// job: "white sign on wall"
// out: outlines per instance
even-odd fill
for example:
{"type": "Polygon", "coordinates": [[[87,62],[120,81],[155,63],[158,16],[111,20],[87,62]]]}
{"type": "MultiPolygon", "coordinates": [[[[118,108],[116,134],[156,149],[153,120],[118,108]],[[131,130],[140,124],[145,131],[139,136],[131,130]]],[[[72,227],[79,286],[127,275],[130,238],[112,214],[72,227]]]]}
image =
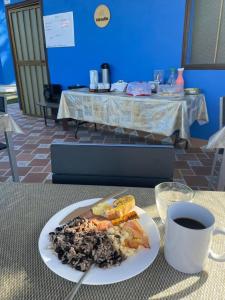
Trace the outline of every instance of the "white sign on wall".
{"type": "Polygon", "coordinates": [[[75,46],[74,27],[74,25],[73,12],[69,12],[65,13],[61,13],[52,15],[45,16],[43,17],[44,21],[44,28],[45,32],[46,46],[47,48],[60,47],[71,47],[75,46]]]}
{"type": "Polygon", "coordinates": [[[10,0],[4,0],[4,4],[6,5],[10,4],[10,0]]]}

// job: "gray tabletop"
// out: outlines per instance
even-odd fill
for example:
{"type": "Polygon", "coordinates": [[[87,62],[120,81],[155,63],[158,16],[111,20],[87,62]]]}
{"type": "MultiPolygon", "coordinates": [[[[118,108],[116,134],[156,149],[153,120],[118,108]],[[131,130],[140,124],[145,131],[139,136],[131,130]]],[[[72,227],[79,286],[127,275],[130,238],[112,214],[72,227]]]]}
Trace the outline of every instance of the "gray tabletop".
{"type": "MultiPolygon", "coordinates": [[[[42,184],[0,184],[0,226],[1,230],[0,265],[0,300],[34,299],[38,300],[47,299],[55,300],[64,298],[72,288],[73,284],[61,278],[50,271],[42,261],[38,251],[38,239],[42,229],[51,216],[69,204],[86,199],[100,197],[119,188],[115,187],[78,186],[42,184]]],[[[176,271],[169,266],[164,259],[162,242],[161,249],[154,263],[142,273],[129,280],[116,284],[101,286],[91,286],[83,285],[78,292],[76,299],[108,299],[128,299],[132,300],[159,299],[224,299],[225,291],[225,264],[209,260],[205,270],[197,275],[185,275],[176,271]]],[[[210,208],[216,217],[217,225],[225,225],[225,193],[215,192],[197,192],[194,201],[210,208]]],[[[145,209],[159,225],[159,220],[155,204],[153,189],[135,188],[130,188],[129,193],[135,194],[137,205],[145,209]]],[[[221,253],[224,249],[224,239],[220,237],[215,237],[213,249],[221,253]]]]}

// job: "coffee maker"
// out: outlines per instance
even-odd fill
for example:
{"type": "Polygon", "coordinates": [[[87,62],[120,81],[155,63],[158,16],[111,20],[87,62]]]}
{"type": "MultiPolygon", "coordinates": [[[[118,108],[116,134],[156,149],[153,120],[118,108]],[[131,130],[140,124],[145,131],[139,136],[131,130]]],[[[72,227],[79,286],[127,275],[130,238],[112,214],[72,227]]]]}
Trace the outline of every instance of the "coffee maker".
{"type": "Polygon", "coordinates": [[[104,63],[102,64],[101,65],[101,82],[99,82],[98,73],[98,71],[96,70],[90,70],[90,82],[89,91],[92,92],[109,92],[110,90],[111,85],[110,82],[110,66],[108,63],[104,63]]]}
{"type": "Polygon", "coordinates": [[[110,65],[107,63],[103,63],[101,66],[102,82],[102,86],[101,86],[104,91],[110,91],[110,65]]]}

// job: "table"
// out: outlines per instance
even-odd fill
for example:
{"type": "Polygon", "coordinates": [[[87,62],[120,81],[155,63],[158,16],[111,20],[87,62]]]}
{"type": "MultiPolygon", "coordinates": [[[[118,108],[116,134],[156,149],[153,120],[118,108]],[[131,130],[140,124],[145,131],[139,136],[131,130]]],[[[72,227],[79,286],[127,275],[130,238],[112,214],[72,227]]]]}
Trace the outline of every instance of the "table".
{"type": "Polygon", "coordinates": [[[190,126],[197,120],[200,124],[204,124],[208,122],[208,115],[204,94],[187,96],[180,98],[163,98],[157,95],[146,97],[135,97],[124,94],[116,93],[91,93],[84,89],[77,91],[62,91],[57,119],[61,119],[70,118],[78,120],[90,122],[143,131],[164,136],[170,136],[178,129],[180,138],[190,139],[190,126]]]}
{"type": "Polygon", "coordinates": [[[8,101],[17,99],[17,89],[16,84],[11,84],[9,85],[0,85],[0,96],[4,96],[6,99],[8,101]]]}
{"type": "MultiPolygon", "coordinates": [[[[1,183],[0,188],[0,226],[1,230],[0,267],[0,299],[27,300],[62,300],[72,288],[73,284],[61,278],[50,271],[42,261],[38,251],[38,239],[42,229],[51,216],[66,206],[77,201],[103,196],[118,189],[118,187],[82,186],[39,184],[14,184],[1,183]]],[[[204,272],[193,275],[186,275],[176,271],[166,263],[163,253],[163,241],[160,251],[154,263],[142,273],[132,279],[116,284],[104,286],[82,286],[77,294],[76,299],[94,300],[127,299],[132,300],[161,299],[196,299],[200,300],[211,299],[224,299],[225,289],[224,284],[225,280],[224,263],[219,263],[209,260],[204,272]]],[[[207,207],[215,214],[217,225],[224,226],[225,204],[225,192],[202,192],[198,191],[195,195],[194,201],[207,207]]],[[[133,194],[136,198],[137,205],[144,208],[159,224],[159,220],[154,198],[154,190],[147,188],[130,188],[129,193],[133,194]]],[[[224,238],[218,235],[214,240],[213,250],[223,253],[224,249],[224,238]]],[[[161,227],[161,234],[163,237],[163,231],[161,227]]]]}
{"type": "Polygon", "coordinates": [[[0,113],[0,131],[4,131],[5,138],[6,142],[9,159],[12,175],[13,181],[17,182],[19,181],[19,177],[17,167],[15,152],[14,153],[12,137],[12,132],[19,133],[23,133],[22,129],[19,127],[10,115],[2,113],[0,113]]]}
{"type": "Polygon", "coordinates": [[[16,84],[4,85],[0,84],[0,93],[17,93],[17,89],[16,84]]]}

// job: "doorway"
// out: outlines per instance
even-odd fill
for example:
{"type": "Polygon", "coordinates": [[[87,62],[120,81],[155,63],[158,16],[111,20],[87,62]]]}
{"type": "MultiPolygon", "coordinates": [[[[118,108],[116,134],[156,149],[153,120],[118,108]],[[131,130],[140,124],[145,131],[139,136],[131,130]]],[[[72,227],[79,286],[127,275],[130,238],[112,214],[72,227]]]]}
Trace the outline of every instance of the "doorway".
{"type": "Polygon", "coordinates": [[[46,58],[46,52],[44,35],[42,10],[41,1],[25,1],[21,3],[7,6],[7,11],[8,25],[15,68],[16,78],[20,107],[25,114],[36,116],[40,116],[41,112],[39,104],[43,99],[43,88],[44,84],[49,84],[49,77],[48,66],[46,58]]]}

